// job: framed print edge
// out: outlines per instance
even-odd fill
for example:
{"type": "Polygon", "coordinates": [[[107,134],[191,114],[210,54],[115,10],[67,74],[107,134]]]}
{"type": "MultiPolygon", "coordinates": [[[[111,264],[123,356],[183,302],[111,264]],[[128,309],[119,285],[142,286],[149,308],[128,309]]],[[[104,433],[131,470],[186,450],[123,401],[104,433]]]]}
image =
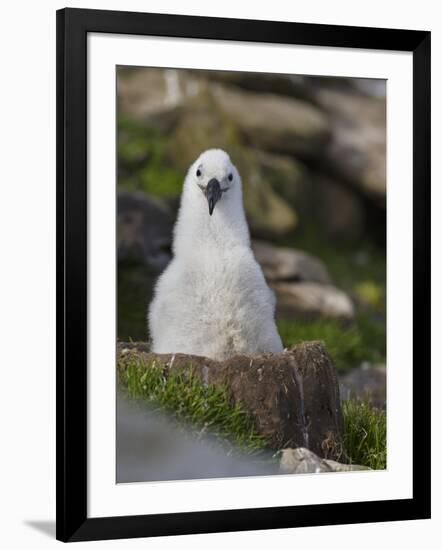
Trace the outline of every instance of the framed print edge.
{"type": "Polygon", "coordinates": [[[87,233],[86,138],[86,59],[73,52],[85,52],[84,35],[71,26],[68,11],[62,10],[57,12],[57,81],[56,105],[57,115],[56,129],[57,139],[57,201],[57,283],[56,328],[57,332],[56,413],[56,490],[57,538],[66,541],[84,523],[87,516],[87,462],[86,458],[87,402],[87,256],[86,237],[87,233]]]}
{"type": "Polygon", "coordinates": [[[414,322],[413,333],[413,499],[425,517],[429,518],[431,513],[431,395],[430,391],[431,375],[431,199],[431,35],[428,33],[413,52],[413,318],[414,322]],[[418,465],[416,459],[419,454],[420,460],[418,465]]]}
{"type": "Polygon", "coordinates": [[[57,475],[57,540],[66,541],[90,540],[247,530],[430,518],[430,156],[430,32],[274,22],[75,9],[57,11],[57,367],[57,475]],[[413,53],[413,318],[420,320],[413,327],[413,499],[310,505],[112,517],[88,518],[87,511],[87,148],[87,34],[93,32],[180,37],[409,51],[413,53]]]}

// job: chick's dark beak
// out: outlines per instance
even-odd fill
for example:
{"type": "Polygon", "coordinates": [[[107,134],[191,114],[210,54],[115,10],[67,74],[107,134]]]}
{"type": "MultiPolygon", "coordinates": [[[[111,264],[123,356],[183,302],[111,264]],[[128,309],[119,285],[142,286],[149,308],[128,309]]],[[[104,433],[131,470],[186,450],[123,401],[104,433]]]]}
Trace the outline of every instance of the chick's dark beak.
{"type": "Polygon", "coordinates": [[[222,193],[219,181],[213,177],[208,183],[206,189],[206,197],[208,202],[209,208],[209,214],[212,215],[215,205],[221,197],[222,193]]]}

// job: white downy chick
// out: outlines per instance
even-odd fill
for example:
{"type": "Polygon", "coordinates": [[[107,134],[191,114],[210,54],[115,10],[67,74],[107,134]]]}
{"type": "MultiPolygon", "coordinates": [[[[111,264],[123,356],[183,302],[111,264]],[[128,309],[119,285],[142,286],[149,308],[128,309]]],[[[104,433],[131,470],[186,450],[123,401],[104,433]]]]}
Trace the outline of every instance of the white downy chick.
{"type": "Polygon", "coordinates": [[[226,153],[218,148],[203,152],[190,168],[184,183],[180,208],[174,230],[173,252],[174,257],[157,282],[154,297],[150,305],[148,317],[153,353],[182,353],[205,356],[219,361],[240,354],[250,355],[266,352],[279,353],[284,349],[274,321],[275,299],[251,250],[249,233],[243,206],[241,177],[226,153]]]}

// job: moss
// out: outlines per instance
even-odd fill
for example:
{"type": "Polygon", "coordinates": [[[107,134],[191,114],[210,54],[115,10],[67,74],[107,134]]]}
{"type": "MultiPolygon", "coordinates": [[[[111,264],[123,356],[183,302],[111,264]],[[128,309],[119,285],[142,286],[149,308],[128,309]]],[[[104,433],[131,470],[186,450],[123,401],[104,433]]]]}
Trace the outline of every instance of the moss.
{"type": "Polygon", "coordinates": [[[379,311],[383,309],[384,305],[384,290],[381,285],[373,281],[369,280],[365,280],[354,285],[353,292],[357,299],[363,304],[370,306],[374,309],[379,311]]]}
{"type": "Polygon", "coordinates": [[[189,368],[185,372],[169,371],[162,366],[146,365],[142,359],[135,357],[125,360],[119,369],[119,379],[122,391],[132,398],[140,399],[148,403],[155,408],[160,408],[170,414],[176,421],[199,437],[204,434],[212,436],[220,443],[228,448],[229,453],[236,451],[248,454],[256,454],[263,450],[266,443],[264,438],[257,433],[253,421],[240,405],[231,403],[227,390],[224,386],[206,385],[189,368]]]}
{"type": "Polygon", "coordinates": [[[177,196],[181,193],[183,176],[182,172],[172,166],[166,159],[166,138],[155,129],[145,124],[140,123],[121,115],[118,119],[118,183],[123,188],[141,190],[150,194],[164,197],[177,196]]]}
{"type": "Polygon", "coordinates": [[[355,401],[346,401],[342,403],[342,408],[344,424],[344,447],[349,462],[367,466],[373,469],[385,469],[387,462],[387,455],[386,442],[387,430],[386,415],[385,411],[373,408],[367,403],[355,401]]]}

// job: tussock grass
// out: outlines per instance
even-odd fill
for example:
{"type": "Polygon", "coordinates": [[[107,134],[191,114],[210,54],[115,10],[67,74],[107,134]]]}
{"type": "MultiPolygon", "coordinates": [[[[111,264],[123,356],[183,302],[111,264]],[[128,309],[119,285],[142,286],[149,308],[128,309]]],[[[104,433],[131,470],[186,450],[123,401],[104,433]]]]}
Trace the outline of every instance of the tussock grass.
{"type": "MultiPolygon", "coordinates": [[[[124,359],[124,368],[119,369],[120,390],[127,396],[149,406],[153,410],[166,412],[185,430],[198,437],[210,436],[224,447],[230,455],[237,452],[269,461],[269,456],[265,452],[266,440],[258,434],[250,415],[237,404],[233,405],[229,400],[227,388],[213,385],[205,385],[192,371],[168,373],[162,366],[146,365],[140,358],[124,359]]],[[[347,401],[342,403],[344,426],[344,447],[349,463],[365,465],[373,469],[384,469],[386,465],[386,412],[373,408],[364,402],[347,401]]]]}
{"type": "Polygon", "coordinates": [[[187,429],[200,437],[206,434],[214,437],[229,447],[232,453],[235,449],[247,454],[255,454],[264,449],[266,443],[264,438],[258,434],[250,416],[240,405],[231,403],[225,386],[205,385],[190,369],[185,372],[167,372],[162,366],[146,365],[141,359],[131,358],[125,361],[125,367],[120,370],[120,385],[123,392],[129,397],[139,399],[150,405],[154,409],[160,409],[168,413],[187,429]]]}
{"type": "Polygon", "coordinates": [[[386,412],[375,408],[364,402],[354,401],[349,400],[342,403],[342,408],[344,424],[344,446],[348,459],[350,463],[365,465],[373,469],[385,469],[387,461],[386,436],[387,432],[386,417],[386,412]]]}

